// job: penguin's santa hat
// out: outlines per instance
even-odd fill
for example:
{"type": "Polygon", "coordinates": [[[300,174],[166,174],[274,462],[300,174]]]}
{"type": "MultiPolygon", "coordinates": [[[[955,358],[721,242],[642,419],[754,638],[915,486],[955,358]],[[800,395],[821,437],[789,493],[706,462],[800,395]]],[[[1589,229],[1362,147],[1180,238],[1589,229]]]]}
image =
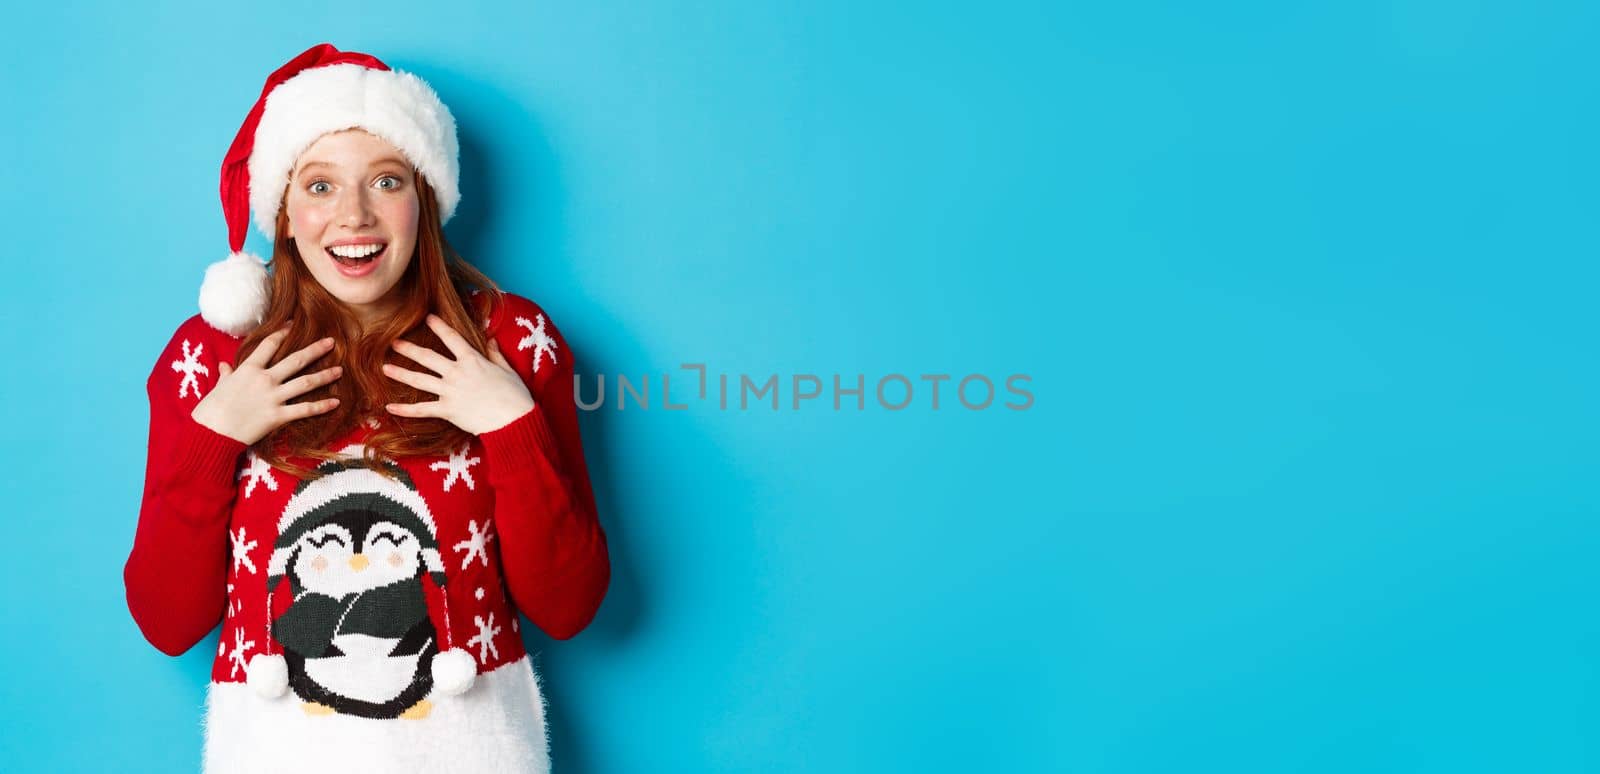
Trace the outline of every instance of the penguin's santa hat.
{"type": "Polygon", "coordinates": [[[453,116],[429,85],[414,75],[392,69],[372,55],[339,50],[326,42],[306,50],[272,73],[232,143],[222,163],[220,190],[231,254],[207,268],[199,298],[201,316],[215,328],[242,337],[262,322],[269,300],[269,280],[263,260],[243,250],[252,209],[257,229],[273,240],[276,222],[290,174],[299,155],[324,134],[354,128],[362,129],[393,144],[428,181],[435,194],[441,221],[449,221],[459,202],[459,148],[453,116]]]}
{"type": "MultiPolygon", "coordinates": [[[[344,460],[323,462],[317,469],[323,476],[300,482],[279,518],[278,533],[267,569],[268,617],[272,617],[272,594],[287,574],[295,545],[305,533],[342,512],[353,509],[374,511],[415,535],[420,545],[420,567],[442,592],[444,621],[443,642],[429,667],[436,691],[449,696],[465,692],[475,680],[478,664],[468,651],[454,646],[445,572],[439,550],[436,524],[426,504],[403,469],[389,460],[382,462],[390,477],[358,462],[364,451],[360,445],[349,445],[339,451],[344,460]]],[[[281,653],[272,652],[273,642],[269,636],[267,650],[252,657],[247,668],[247,682],[263,697],[274,698],[286,693],[288,682],[287,664],[281,653]]]]}

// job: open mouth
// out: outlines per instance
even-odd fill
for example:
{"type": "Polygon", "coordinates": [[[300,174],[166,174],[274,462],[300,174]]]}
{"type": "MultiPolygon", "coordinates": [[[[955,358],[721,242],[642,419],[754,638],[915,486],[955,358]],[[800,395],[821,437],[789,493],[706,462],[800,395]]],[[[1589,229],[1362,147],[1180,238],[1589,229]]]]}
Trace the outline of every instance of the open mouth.
{"type": "Polygon", "coordinates": [[[336,261],[347,266],[358,266],[377,259],[387,249],[387,243],[381,244],[337,246],[325,248],[329,255],[336,261]]]}
{"type": "Polygon", "coordinates": [[[387,243],[378,243],[374,244],[326,246],[325,251],[336,263],[344,274],[358,276],[370,271],[387,250],[387,243]]]}

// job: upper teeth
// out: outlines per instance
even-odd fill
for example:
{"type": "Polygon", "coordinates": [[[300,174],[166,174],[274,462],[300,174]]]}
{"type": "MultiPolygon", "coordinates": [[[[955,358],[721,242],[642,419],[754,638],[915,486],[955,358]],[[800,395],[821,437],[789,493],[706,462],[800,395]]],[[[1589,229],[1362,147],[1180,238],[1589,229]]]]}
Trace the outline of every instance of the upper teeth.
{"type": "Polygon", "coordinates": [[[341,257],[354,258],[364,257],[375,253],[381,250],[385,246],[382,244],[368,244],[366,245],[349,245],[329,246],[329,251],[341,257]]]}

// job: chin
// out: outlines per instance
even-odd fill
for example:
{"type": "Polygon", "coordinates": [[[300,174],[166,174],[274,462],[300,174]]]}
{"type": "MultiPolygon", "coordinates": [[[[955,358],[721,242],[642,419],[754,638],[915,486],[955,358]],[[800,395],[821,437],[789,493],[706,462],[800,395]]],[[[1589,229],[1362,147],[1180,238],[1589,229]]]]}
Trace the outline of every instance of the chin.
{"type": "Polygon", "coordinates": [[[336,299],[347,305],[354,306],[363,306],[375,304],[385,297],[392,286],[379,293],[364,292],[359,294],[343,293],[332,293],[336,299]]]}

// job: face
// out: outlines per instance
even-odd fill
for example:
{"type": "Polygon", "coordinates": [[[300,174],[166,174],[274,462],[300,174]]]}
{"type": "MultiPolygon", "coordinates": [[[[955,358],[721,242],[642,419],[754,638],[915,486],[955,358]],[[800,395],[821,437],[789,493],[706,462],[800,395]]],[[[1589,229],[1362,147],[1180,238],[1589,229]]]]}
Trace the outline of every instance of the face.
{"type": "Polygon", "coordinates": [[[414,170],[401,153],[388,142],[358,128],[323,135],[296,160],[285,199],[289,235],[305,266],[324,289],[349,307],[366,325],[381,319],[396,306],[394,292],[414,254],[420,210],[414,170]]]}
{"type": "Polygon", "coordinates": [[[413,534],[393,522],[378,521],[362,532],[359,524],[323,524],[309,531],[297,541],[298,552],[292,570],[306,589],[336,597],[382,586],[417,576],[420,564],[420,545],[413,534]]]}

